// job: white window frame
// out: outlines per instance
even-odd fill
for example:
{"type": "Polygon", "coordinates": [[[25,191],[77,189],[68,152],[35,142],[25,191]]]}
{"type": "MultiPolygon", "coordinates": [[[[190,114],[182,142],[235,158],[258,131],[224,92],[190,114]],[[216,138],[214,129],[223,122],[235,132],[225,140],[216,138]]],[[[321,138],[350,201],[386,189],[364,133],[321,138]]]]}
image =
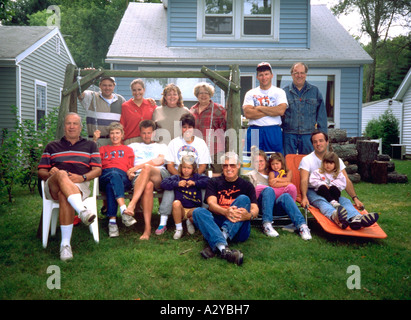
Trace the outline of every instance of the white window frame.
{"type": "MultiPolygon", "coordinates": [[[[335,81],[334,114],[334,122],[329,122],[327,126],[332,126],[335,128],[340,128],[340,114],[341,80],[341,70],[337,69],[309,69],[307,76],[307,81],[309,81],[309,76],[311,75],[334,76],[335,81]]],[[[289,67],[288,69],[277,69],[273,70],[273,84],[275,85],[277,82],[277,76],[280,75],[285,76],[283,75],[291,76],[289,67]]]]}
{"type": "Polygon", "coordinates": [[[45,110],[45,115],[47,115],[47,83],[39,80],[35,80],[35,85],[34,89],[35,93],[35,118],[36,130],[37,128],[38,121],[37,116],[38,107],[37,94],[37,90],[38,86],[44,87],[45,89],[45,105],[44,112],[45,110]]]}
{"type": "Polygon", "coordinates": [[[243,27],[244,25],[244,11],[243,0],[233,0],[233,12],[232,16],[233,20],[233,30],[232,34],[226,34],[222,35],[218,34],[205,34],[205,0],[197,0],[197,41],[225,41],[229,40],[234,41],[261,42],[273,41],[278,43],[279,39],[280,13],[280,0],[272,0],[271,14],[272,24],[272,30],[270,35],[244,35],[243,27]]]}

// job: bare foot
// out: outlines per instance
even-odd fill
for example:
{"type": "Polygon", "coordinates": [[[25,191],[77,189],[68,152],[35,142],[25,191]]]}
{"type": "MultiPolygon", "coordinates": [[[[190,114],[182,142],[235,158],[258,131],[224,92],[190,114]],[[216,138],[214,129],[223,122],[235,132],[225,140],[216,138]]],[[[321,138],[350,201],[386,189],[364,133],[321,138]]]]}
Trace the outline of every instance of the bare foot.
{"type": "Polygon", "coordinates": [[[143,234],[140,238],[140,240],[149,240],[150,236],[150,234],[143,233],[143,234]]]}

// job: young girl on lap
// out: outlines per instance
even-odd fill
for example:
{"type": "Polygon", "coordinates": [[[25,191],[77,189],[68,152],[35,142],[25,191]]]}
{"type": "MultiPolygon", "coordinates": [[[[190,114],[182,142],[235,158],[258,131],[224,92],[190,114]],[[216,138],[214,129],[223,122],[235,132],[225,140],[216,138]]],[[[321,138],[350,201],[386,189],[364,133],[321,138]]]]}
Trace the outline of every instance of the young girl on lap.
{"type": "Polygon", "coordinates": [[[269,185],[274,189],[277,199],[281,194],[285,193],[289,193],[292,197],[294,201],[296,200],[297,192],[296,186],[291,182],[292,178],[292,171],[287,168],[284,157],[281,153],[277,152],[270,156],[269,161],[269,168],[272,170],[269,172],[268,179],[269,185]]]}

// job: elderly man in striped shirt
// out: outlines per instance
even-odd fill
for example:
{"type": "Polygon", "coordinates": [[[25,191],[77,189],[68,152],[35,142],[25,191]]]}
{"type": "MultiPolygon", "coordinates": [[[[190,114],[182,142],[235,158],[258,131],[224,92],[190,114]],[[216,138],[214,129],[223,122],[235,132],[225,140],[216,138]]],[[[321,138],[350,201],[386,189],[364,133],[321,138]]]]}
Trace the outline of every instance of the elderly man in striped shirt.
{"type": "Polygon", "coordinates": [[[95,214],[85,208],[83,202],[90,194],[89,181],[101,175],[101,158],[96,144],[92,141],[88,141],[80,136],[82,128],[81,117],[75,113],[68,113],[65,118],[64,127],[65,136],[60,140],[51,142],[46,147],[44,151],[38,167],[38,176],[45,181],[45,195],[48,199],[59,200],[60,223],[62,236],[62,240],[60,248],[60,256],[61,260],[68,260],[73,258],[70,242],[72,233],[75,211],[79,214],[80,219],[87,225],[91,224],[95,218],[95,214]]]}

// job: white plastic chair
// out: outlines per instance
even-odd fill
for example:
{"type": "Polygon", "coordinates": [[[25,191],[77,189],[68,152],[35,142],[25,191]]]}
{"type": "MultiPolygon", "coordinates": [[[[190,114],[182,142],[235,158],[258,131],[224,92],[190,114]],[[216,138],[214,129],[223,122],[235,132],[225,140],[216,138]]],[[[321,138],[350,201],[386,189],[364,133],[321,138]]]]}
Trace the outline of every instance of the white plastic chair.
{"type": "MultiPolygon", "coordinates": [[[[41,180],[41,185],[43,201],[43,207],[42,230],[42,239],[43,247],[46,248],[47,246],[49,234],[53,237],[56,233],[57,222],[59,218],[59,204],[57,201],[51,200],[46,199],[44,191],[45,181],[41,180]]],[[[94,178],[93,188],[92,195],[83,201],[84,205],[96,215],[96,217],[89,227],[90,231],[93,235],[95,242],[98,243],[99,241],[98,219],[97,208],[97,196],[99,192],[98,185],[98,178],[94,178]]]]}

